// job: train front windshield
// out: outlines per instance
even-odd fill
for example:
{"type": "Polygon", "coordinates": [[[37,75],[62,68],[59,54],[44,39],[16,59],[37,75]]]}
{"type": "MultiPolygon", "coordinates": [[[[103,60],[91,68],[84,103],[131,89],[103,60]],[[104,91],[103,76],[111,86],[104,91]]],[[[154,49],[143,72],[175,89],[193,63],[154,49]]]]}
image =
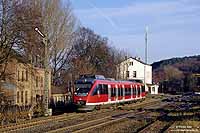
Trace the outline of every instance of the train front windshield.
{"type": "Polygon", "coordinates": [[[80,96],[87,96],[88,95],[90,90],[92,86],[92,84],[75,84],[75,95],[80,96]]]}

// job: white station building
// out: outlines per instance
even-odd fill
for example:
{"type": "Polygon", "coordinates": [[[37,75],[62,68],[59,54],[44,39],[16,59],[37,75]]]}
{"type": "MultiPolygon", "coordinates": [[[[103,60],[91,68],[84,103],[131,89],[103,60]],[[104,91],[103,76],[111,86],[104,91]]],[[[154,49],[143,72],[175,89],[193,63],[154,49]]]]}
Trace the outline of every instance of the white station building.
{"type": "Polygon", "coordinates": [[[132,80],[140,82],[145,83],[145,91],[147,91],[151,93],[152,94],[158,94],[158,86],[152,84],[152,66],[143,62],[138,58],[128,57],[130,58],[128,58],[119,64],[117,66],[117,77],[115,77],[119,80],[132,80]]]}

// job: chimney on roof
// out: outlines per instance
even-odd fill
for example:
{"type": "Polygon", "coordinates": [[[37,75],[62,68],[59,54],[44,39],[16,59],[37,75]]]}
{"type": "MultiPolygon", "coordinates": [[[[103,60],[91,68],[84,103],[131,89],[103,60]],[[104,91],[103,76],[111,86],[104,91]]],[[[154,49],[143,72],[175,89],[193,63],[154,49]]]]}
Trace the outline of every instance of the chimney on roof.
{"type": "Polygon", "coordinates": [[[125,58],[126,61],[128,59],[126,55],[125,58]]]}
{"type": "Polygon", "coordinates": [[[137,60],[141,60],[139,59],[141,58],[136,56],[135,59],[137,60]]]}

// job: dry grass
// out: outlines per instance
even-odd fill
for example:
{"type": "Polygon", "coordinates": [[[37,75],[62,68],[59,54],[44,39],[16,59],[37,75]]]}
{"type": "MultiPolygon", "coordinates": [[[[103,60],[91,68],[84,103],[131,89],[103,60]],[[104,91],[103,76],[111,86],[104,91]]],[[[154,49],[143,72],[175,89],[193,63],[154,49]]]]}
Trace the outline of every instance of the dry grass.
{"type": "Polygon", "coordinates": [[[177,121],[170,127],[169,128],[167,131],[167,132],[171,132],[173,131],[178,132],[183,131],[187,133],[188,131],[188,133],[191,132],[200,132],[200,121],[197,121],[187,120],[185,121],[177,121]]]}
{"type": "Polygon", "coordinates": [[[139,121],[132,119],[125,119],[121,121],[116,123],[112,123],[111,125],[107,125],[103,127],[100,127],[94,130],[87,131],[87,133],[132,133],[138,131],[136,130],[146,125],[147,123],[144,121],[139,121]]]}

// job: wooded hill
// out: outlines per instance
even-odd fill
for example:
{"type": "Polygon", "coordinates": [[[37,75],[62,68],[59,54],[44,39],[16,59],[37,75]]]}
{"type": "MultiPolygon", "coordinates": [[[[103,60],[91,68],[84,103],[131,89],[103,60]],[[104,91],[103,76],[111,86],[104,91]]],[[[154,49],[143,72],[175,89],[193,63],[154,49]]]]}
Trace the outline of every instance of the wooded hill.
{"type": "Polygon", "coordinates": [[[179,58],[175,58],[163,60],[156,62],[152,64],[153,70],[153,81],[156,83],[165,84],[164,87],[166,89],[171,88],[172,90],[175,89],[174,91],[178,91],[174,88],[179,88],[179,91],[188,91],[194,88],[196,89],[194,90],[199,90],[196,88],[199,88],[200,84],[200,76],[195,76],[200,74],[200,55],[196,55],[194,56],[185,57],[179,58]]]}
{"type": "Polygon", "coordinates": [[[178,58],[174,58],[163,60],[156,62],[155,61],[152,65],[153,69],[153,71],[163,68],[165,66],[166,66],[170,65],[175,67],[184,72],[193,73],[200,73],[200,55],[195,55],[197,56],[193,56],[178,58]]]}

